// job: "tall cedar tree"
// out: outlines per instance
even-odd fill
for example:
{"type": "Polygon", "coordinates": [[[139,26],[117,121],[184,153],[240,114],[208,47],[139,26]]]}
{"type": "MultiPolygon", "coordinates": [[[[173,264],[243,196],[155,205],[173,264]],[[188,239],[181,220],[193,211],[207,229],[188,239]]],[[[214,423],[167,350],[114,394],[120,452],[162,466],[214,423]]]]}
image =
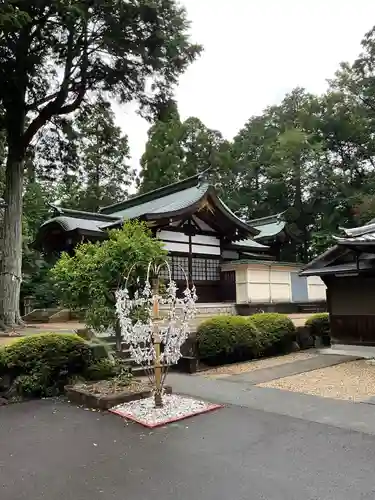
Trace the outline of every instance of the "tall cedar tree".
{"type": "Polygon", "coordinates": [[[233,166],[231,162],[230,143],[224,139],[220,132],[208,128],[197,118],[191,117],[181,122],[176,106],[170,106],[168,112],[164,112],[161,118],[155,122],[149,131],[145,151],[141,159],[142,168],[138,182],[140,192],[146,192],[192,176],[200,172],[210,169],[210,181],[215,184],[219,192],[224,191],[229,199],[228,180],[233,166]]]}
{"type": "Polygon", "coordinates": [[[74,136],[76,167],[72,175],[74,182],[69,182],[70,187],[62,197],[63,203],[69,207],[87,211],[97,212],[101,206],[105,206],[123,200],[127,197],[128,188],[135,176],[129,165],[129,149],[127,137],[123,135],[120,128],[114,124],[114,115],[108,103],[99,98],[95,103],[84,105],[78,115],[71,123],[74,136]]]}
{"type": "Polygon", "coordinates": [[[52,0],[11,0],[0,5],[0,107],[4,109],[2,128],[6,130],[6,144],[7,150],[5,191],[4,195],[7,206],[5,213],[0,280],[0,320],[3,327],[22,323],[19,313],[19,298],[21,275],[22,230],[21,225],[23,173],[26,153],[35,136],[53,117],[69,115],[80,107],[88,93],[108,92],[124,103],[136,99],[144,110],[154,112],[160,102],[168,99],[178,77],[200,52],[200,47],[190,43],[188,35],[189,24],[184,9],[174,0],[130,0],[126,2],[115,0],[78,1],[52,0]]]}

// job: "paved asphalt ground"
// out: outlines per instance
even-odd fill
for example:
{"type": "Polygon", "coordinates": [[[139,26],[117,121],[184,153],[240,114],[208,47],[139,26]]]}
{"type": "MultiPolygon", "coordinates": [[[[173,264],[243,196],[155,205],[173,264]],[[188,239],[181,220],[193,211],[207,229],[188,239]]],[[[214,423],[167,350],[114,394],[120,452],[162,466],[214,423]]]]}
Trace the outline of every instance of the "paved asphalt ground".
{"type": "MultiPolygon", "coordinates": [[[[370,433],[363,433],[267,411],[242,406],[240,402],[217,411],[152,431],[147,430],[135,424],[126,424],[120,417],[83,410],[67,403],[44,400],[0,407],[0,500],[250,500],[373,500],[375,496],[374,465],[375,461],[375,436],[370,433]]],[[[357,404],[359,420],[362,409],[375,409],[370,405],[357,404]]],[[[228,383],[232,390],[240,384],[228,383]]]]}

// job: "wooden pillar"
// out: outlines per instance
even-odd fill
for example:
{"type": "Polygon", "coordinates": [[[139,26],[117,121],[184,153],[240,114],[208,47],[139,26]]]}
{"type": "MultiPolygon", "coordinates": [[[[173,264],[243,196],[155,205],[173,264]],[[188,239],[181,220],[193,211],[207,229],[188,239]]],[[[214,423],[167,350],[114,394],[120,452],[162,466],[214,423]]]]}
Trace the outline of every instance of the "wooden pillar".
{"type": "Polygon", "coordinates": [[[189,219],[188,228],[189,247],[188,262],[188,278],[189,286],[191,287],[193,283],[193,273],[192,252],[192,229],[191,219],[189,219]]]}

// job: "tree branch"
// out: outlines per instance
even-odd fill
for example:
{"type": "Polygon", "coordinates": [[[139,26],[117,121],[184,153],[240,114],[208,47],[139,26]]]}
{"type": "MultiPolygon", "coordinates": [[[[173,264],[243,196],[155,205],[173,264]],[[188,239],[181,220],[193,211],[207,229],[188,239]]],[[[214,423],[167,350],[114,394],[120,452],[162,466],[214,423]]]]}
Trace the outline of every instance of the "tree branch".
{"type": "Polygon", "coordinates": [[[33,102],[34,103],[26,104],[26,111],[34,110],[38,107],[57,97],[58,93],[59,92],[54,92],[56,93],[51,94],[33,102]]]}
{"type": "Polygon", "coordinates": [[[59,90],[56,94],[55,98],[51,101],[42,109],[38,115],[30,124],[24,134],[23,145],[24,151],[28,146],[32,139],[38,131],[42,127],[50,120],[53,115],[58,114],[60,110],[63,106],[68,96],[70,79],[74,56],[74,39],[75,29],[74,24],[69,27],[69,33],[67,43],[67,54],[65,63],[64,76],[59,90]]]}

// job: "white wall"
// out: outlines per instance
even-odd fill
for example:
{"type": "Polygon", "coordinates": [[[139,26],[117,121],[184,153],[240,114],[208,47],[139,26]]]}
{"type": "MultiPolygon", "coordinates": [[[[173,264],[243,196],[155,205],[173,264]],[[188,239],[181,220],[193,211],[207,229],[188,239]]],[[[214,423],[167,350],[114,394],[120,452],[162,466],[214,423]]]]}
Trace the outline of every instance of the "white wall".
{"type": "Polygon", "coordinates": [[[248,264],[248,302],[290,302],[292,299],[291,284],[291,271],[296,269],[274,264],[248,264]]]}
{"type": "Polygon", "coordinates": [[[326,286],[319,276],[311,276],[307,278],[308,294],[308,296],[310,301],[319,301],[326,300],[326,286]]]}
{"type": "MultiPolygon", "coordinates": [[[[236,303],[285,302],[292,302],[292,282],[291,273],[301,270],[299,265],[292,265],[288,266],[276,263],[263,264],[249,263],[236,265],[234,262],[222,265],[222,270],[234,270],[236,273],[236,303]]],[[[322,280],[318,277],[311,277],[307,278],[308,301],[319,301],[326,300],[326,287],[322,280]]]]}
{"type": "MultiPolygon", "coordinates": [[[[180,252],[189,253],[189,236],[183,233],[165,230],[161,230],[157,232],[157,237],[163,241],[165,246],[165,249],[171,252],[180,252]]],[[[192,253],[205,255],[220,256],[221,252],[220,247],[220,239],[214,236],[208,235],[194,235],[192,238],[192,253]]]]}

